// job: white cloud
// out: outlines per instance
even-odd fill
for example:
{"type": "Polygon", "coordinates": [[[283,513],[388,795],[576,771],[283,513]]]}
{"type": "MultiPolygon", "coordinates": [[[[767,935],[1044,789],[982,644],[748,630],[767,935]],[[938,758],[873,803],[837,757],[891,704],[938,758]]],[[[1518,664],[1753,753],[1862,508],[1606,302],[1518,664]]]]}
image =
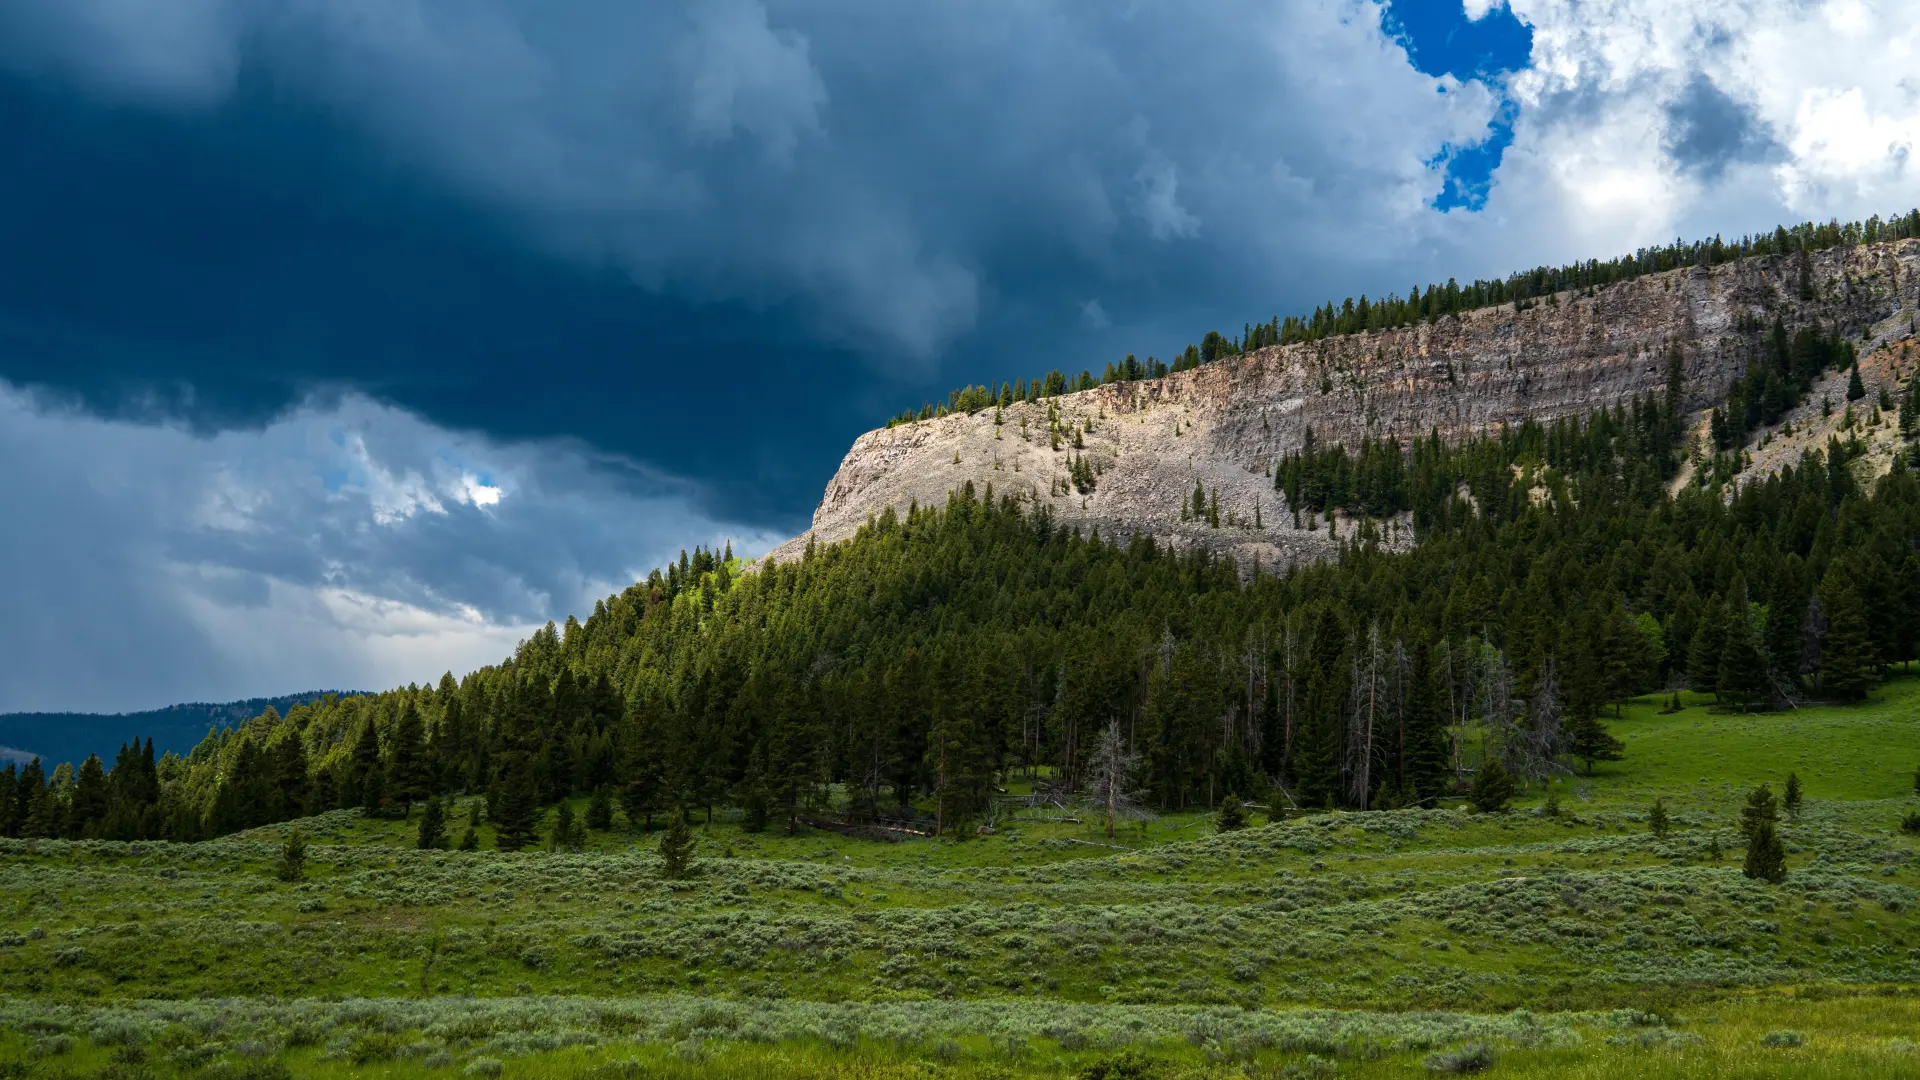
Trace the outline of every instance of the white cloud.
{"type": "Polygon", "coordinates": [[[120,423],[54,410],[0,382],[0,461],[32,464],[0,469],[0,499],[10,522],[0,533],[0,593],[9,599],[0,625],[0,711],[40,709],[121,710],[184,700],[219,700],[308,688],[380,688],[497,661],[541,622],[590,611],[594,600],[625,586],[695,541],[717,545],[730,537],[742,554],[764,550],[784,538],[721,524],[703,511],[692,486],[627,465],[593,460],[564,445],[507,443],[441,429],[407,413],[357,397],[301,408],[260,429],[202,437],[174,427],[120,423]]]}
{"type": "Polygon", "coordinates": [[[1911,5],[1843,0],[1791,4],[1757,0],[1512,0],[1512,10],[1535,29],[1532,64],[1511,78],[1511,90],[1521,107],[1513,146],[1499,177],[1492,213],[1555,248],[1539,259],[1609,253],[1682,235],[1749,232],[1800,219],[1855,218],[1909,208],[1920,199],[1908,158],[1920,132],[1920,83],[1911,75],[1920,52],[1920,28],[1911,5]],[[1690,108],[1711,103],[1715,113],[1689,132],[1690,108]],[[1683,150],[1722,155],[1704,163],[1675,158],[1683,150]]]}

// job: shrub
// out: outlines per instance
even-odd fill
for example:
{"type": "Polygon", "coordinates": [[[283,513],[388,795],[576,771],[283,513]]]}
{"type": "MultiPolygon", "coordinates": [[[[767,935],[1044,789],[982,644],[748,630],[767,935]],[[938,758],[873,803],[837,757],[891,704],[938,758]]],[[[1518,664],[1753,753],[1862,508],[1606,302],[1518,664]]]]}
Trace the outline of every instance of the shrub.
{"type": "Polygon", "coordinates": [[[482,1056],[472,1059],[463,1071],[465,1076],[474,1077],[496,1077],[501,1075],[504,1070],[503,1064],[497,1059],[482,1056]]]}
{"type": "Polygon", "coordinates": [[[1907,812],[1902,819],[1900,825],[1901,831],[1909,835],[1920,835],[1920,810],[1907,812]]]}
{"type": "Polygon", "coordinates": [[[1484,1043],[1476,1043],[1454,1050],[1438,1051],[1427,1056],[1422,1063],[1430,1072],[1450,1074],[1468,1074],[1482,1071],[1490,1067],[1495,1061],[1495,1055],[1490,1046],[1484,1043]]]}
{"type": "Polygon", "coordinates": [[[1649,811],[1648,822],[1649,831],[1658,838],[1664,839],[1670,830],[1671,822],[1665,806],[1664,797],[1656,797],[1649,811]]]}
{"type": "Polygon", "coordinates": [[[1125,1050],[1118,1054],[1104,1056],[1082,1067],[1078,1074],[1078,1080],[1153,1080],[1168,1074],[1163,1063],[1148,1058],[1133,1050],[1125,1050]]]}
{"type": "Polygon", "coordinates": [[[1488,759],[1475,774],[1470,798],[1475,808],[1483,813],[1501,812],[1514,793],[1514,786],[1512,780],[1497,759],[1488,759]]]}
{"type": "Polygon", "coordinates": [[[1763,1046],[1774,1048],[1790,1048],[1803,1046],[1805,1042],[1805,1034],[1797,1030],[1787,1029],[1770,1032],[1761,1038],[1760,1042],[1763,1046]]]}

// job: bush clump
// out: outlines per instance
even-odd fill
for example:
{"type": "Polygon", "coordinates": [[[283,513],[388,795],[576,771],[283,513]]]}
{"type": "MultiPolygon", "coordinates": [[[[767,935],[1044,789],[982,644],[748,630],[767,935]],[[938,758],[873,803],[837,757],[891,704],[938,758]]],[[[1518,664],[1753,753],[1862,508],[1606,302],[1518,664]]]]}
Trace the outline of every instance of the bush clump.
{"type": "Polygon", "coordinates": [[[1485,1070],[1494,1064],[1497,1056],[1487,1043],[1475,1043],[1457,1049],[1438,1051],[1427,1056],[1422,1063],[1430,1072],[1455,1075],[1475,1073],[1485,1070]]]}

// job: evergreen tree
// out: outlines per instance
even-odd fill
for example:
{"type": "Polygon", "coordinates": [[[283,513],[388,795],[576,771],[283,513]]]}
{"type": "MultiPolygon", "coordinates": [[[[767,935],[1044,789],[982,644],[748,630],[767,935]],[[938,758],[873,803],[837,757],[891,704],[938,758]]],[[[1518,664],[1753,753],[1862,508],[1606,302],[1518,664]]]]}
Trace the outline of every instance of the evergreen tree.
{"type": "Polygon", "coordinates": [[[668,830],[659,841],[658,852],[663,864],[662,874],[670,880],[684,880],[692,872],[695,843],[687,826],[684,813],[676,811],[671,816],[668,830]]]}
{"type": "Polygon", "coordinates": [[[1476,773],[1469,798],[1477,811],[1484,813],[1495,813],[1504,810],[1507,803],[1514,795],[1514,785],[1510,777],[1497,758],[1488,758],[1476,773]]]}
{"type": "Polygon", "coordinates": [[[1763,825],[1769,826],[1776,825],[1778,821],[1777,803],[1769,785],[1764,783],[1750,792],[1741,813],[1740,829],[1743,835],[1750,838],[1763,825]]]}
{"type": "Polygon", "coordinates": [[[1663,797],[1657,797],[1650,808],[1648,816],[1648,823],[1649,831],[1657,838],[1664,840],[1667,836],[1671,827],[1671,821],[1663,797]]]}
{"type": "Polygon", "coordinates": [[[382,817],[388,815],[390,802],[387,792],[387,774],[385,766],[377,762],[362,776],[361,799],[361,814],[367,817],[382,817]]]}
{"type": "Polygon", "coordinates": [[[458,850],[465,852],[478,850],[479,842],[477,828],[470,824],[465,830],[458,845],[458,850]]]}
{"type": "Polygon", "coordinates": [[[1584,762],[1587,772],[1591,775],[1596,761],[1615,761],[1622,760],[1625,748],[1623,743],[1611,734],[1605,724],[1597,715],[1590,713],[1586,715],[1574,715],[1569,719],[1570,752],[1584,762]]]}
{"type": "Polygon", "coordinates": [[[412,803],[427,797],[433,788],[430,763],[426,752],[424,724],[414,703],[410,698],[404,705],[394,727],[390,750],[390,763],[386,777],[386,797],[399,806],[402,817],[409,816],[412,803]]]}
{"type": "Polygon", "coordinates": [[[584,831],[577,821],[570,804],[563,800],[559,803],[549,839],[549,849],[555,851],[578,851],[584,846],[584,831]]]}
{"type": "Polygon", "coordinates": [[[1687,676],[1692,689],[1717,695],[1722,660],[1727,634],[1726,605],[1717,600],[1708,604],[1702,618],[1693,635],[1687,656],[1687,676]]]}
{"type": "Polygon", "coordinates": [[[1448,720],[1430,643],[1424,636],[1415,643],[1407,676],[1404,728],[1406,742],[1404,776],[1399,787],[1410,805],[1432,805],[1433,801],[1448,791],[1452,781],[1448,720]]]}
{"type": "Polygon", "coordinates": [[[1848,401],[1857,401],[1865,397],[1866,393],[1860,374],[1857,362],[1850,371],[1846,397],[1848,401]]]}
{"type": "Polygon", "coordinates": [[[306,845],[302,831],[296,828],[289,832],[282,846],[275,872],[278,879],[290,883],[298,883],[305,880],[306,845]]]}
{"type": "Polygon", "coordinates": [[[1229,794],[1221,803],[1217,816],[1217,831],[1222,832],[1231,832],[1243,829],[1247,826],[1247,816],[1243,806],[1236,796],[1229,794]]]}
{"type": "Polygon", "coordinates": [[[301,816],[312,810],[313,795],[308,773],[308,759],[303,738],[298,730],[289,730],[269,748],[270,768],[274,794],[271,821],[282,821],[301,816]]]}
{"type": "Polygon", "coordinates": [[[432,850],[444,848],[447,842],[444,810],[438,796],[428,796],[418,828],[417,845],[420,850],[432,850]]]}
{"type": "Polygon", "coordinates": [[[13,762],[8,762],[0,771],[0,836],[9,837],[18,837],[21,820],[19,809],[17,769],[13,762]]]}
{"type": "Polygon", "coordinates": [[[1802,788],[1796,772],[1790,772],[1786,782],[1782,803],[1784,808],[1789,814],[1797,819],[1803,800],[1802,788]]]}
{"type": "Polygon", "coordinates": [[[1877,682],[1873,645],[1866,618],[1865,607],[1857,593],[1836,565],[1828,573],[1823,606],[1827,622],[1826,632],[1820,643],[1819,685],[1824,695],[1840,701],[1857,701],[1865,698],[1868,690],[1877,682]]]}
{"type": "Polygon", "coordinates": [[[494,826],[496,847],[503,851],[519,851],[534,839],[537,795],[529,764],[522,762],[515,764],[501,782],[490,817],[494,826]]]}
{"type": "Polygon", "coordinates": [[[379,740],[372,717],[370,715],[360,729],[350,756],[348,765],[343,775],[343,782],[340,794],[340,806],[357,807],[366,805],[364,788],[368,775],[380,766],[379,740]]]}
{"type": "Polygon", "coordinates": [[[1748,834],[1744,874],[1749,878],[1779,884],[1785,880],[1786,873],[1784,844],[1779,836],[1775,825],[1769,821],[1762,821],[1748,834]]]}
{"type": "Polygon", "coordinates": [[[105,823],[108,807],[108,783],[102,763],[97,755],[89,754],[77,772],[75,785],[69,800],[67,827],[68,835],[74,838],[98,836],[105,823]]]}
{"type": "Polygon", "coordinates": [[[1722,650],[1715,686],[1716,697],[1723,707],[1737,711],[1748,711],[1765,703],[1769,696],[1768,663],[1755,628],[1743,579],[1737,576],[1727,595],[1722,650]]]}
{"type": "Polygon", "coordinates": [[[607,786],[603,784],[594,788],[589,801],[585,817],[585,823],[587,828],[604,831],[611,828],[613,815],[611,798],[607,786]]]}

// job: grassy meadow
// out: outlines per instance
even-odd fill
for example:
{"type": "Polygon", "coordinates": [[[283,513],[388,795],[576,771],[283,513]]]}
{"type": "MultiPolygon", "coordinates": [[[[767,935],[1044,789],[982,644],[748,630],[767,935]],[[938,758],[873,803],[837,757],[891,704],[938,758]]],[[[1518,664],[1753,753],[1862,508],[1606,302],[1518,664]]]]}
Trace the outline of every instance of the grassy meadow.
{"type": "MultiPolygon", "coordinates": [[[[990,837],[886,843],[822,832],[747,834],[730,818],[696,825],[697,874],[665,881],[651,835],[596,831],[585,852],[498,854],[483,823],[480,852],[415,850],[413,824],[337,812],[298,823],[309,841],[307,881],[288,885],[272,876],[285,825],[198,844],[0,840],[0,1077],[564,1076],[627,1077],[1383,1077],[1467,1073],[1519,1077],[1920,1076],[1920,838],[1900,832],[1920,764],[1920,679],[1900,678],[1862,705],[1753,716],[1715,714],[1694,694],[1675,715],[1645,698],[1611,724],[1627,755],[1553,787],[1524,793],[1505,814],[1474,814],[1453,800],[1434,810],[1294,815],[1221,834],[1207,814],[1123,824],[1110,842],[1097,821],[1003,819],[990,837]],[[1744,877],[1738,815],[1748,789],[1798,772],[1807,803],[1782,823],[1791,874],[1777,887],[1744,877]],[[1663,840],[1647,830],[1647,807],[1664,796],[1675,826],[1663,840]]],[[[448,816],[457,839],[470,809],[463,799],[448,816]]]]}

